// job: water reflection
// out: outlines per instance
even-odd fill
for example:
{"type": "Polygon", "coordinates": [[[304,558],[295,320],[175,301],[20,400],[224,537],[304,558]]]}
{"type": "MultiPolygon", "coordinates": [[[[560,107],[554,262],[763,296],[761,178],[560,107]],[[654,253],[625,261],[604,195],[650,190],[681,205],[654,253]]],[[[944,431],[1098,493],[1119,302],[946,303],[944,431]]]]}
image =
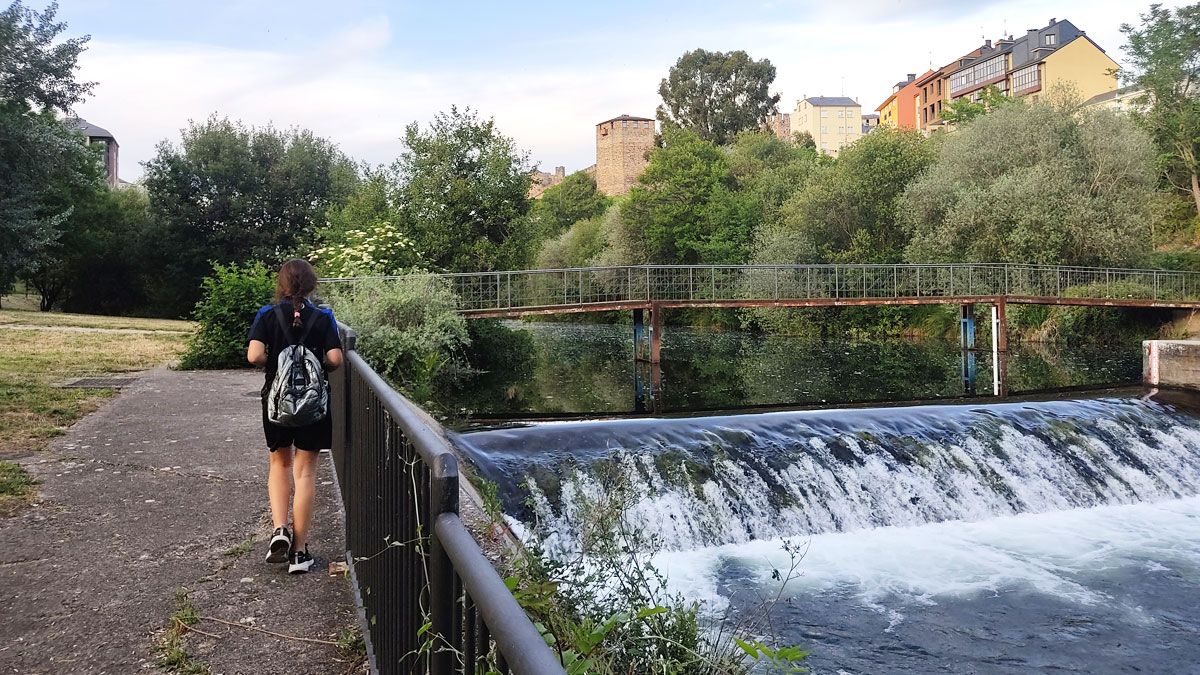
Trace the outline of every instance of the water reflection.
{"type": "MultiPolygon", "coordinates": [[[[963,396],[961,346],[956,341],[903,339],[863,342],[827,341],[692,328],[667,327],[662,342],[662,388],[658,411],[669,413],[761,406],[792,406],[929,399],[963,396]]],[[[442,407],[458,416],[496,418],[506,416],[635,412],[635,395],[632,327],[621,325],[540,324],[511,322],[508,327],[528,332],[532,339],[533,354],[515,353],[494,359],[492,369],[439,394],[442,407]]],[[[1141,377],[1140,344],[1088,348],[1011,344],[1007,368],[1011,394],[1063,387],[1133,383],[1141,377]]],[[[977,353],[978,393],[991,394],[991,354],[985,350],[977,353]]]]}

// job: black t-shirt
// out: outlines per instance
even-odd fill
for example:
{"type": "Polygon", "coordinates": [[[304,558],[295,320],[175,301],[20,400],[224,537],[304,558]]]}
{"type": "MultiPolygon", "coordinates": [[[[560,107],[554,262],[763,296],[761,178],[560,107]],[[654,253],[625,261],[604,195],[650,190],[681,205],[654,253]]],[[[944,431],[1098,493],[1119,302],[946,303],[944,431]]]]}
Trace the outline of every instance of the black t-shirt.
{"type": "Polygon", "coordinates": [[[279,354],[303,333],[303,328],[314,312],[319,313],[304,342],[305,346],[323,360],[327,351],[342,348],[340,336],[332,310],[314,307],[310,302],[304,301],[301,310],[301,327],[292,329],[293,315],[293,307],[291,301],[284,301],[279,304],[283,311],[289,334],[285,334],[284,330],[275,314],[275,305],[264,306],[257,312],[249,331],[248,340],[259,340],[267,345],[266,381],[268,385],[275,376],[279,354]]]}

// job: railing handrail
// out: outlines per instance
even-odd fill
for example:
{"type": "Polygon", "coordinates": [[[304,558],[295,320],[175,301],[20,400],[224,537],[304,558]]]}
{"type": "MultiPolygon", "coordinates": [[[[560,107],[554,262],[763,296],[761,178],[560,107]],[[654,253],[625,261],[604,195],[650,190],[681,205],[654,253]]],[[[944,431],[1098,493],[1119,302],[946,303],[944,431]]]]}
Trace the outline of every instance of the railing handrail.
{"type": "Polygon", "coordinates": [[[327,277],[319,279],[321,283],[341,283],[358,281],[433,278],[452,278],[590,272],[625,270],[750,269],[882,269],[949,268],[960,269],[969,268],[992,269],[1013,268],[1064,271],[1113,272],[1128,273],[1187,275],[1200,276],[1200,272],[1159,268],[1142,268],[994,262],[974,262],[970,263],[774,263],[752,264],[701,264],[679,265],[656,264],[617,265],[581,267],[524,269],[465,272],[422,272],[405,275],[367,275],[348,277],[327,277]]]}
{"type": "Polygon", "coordinates": [[[479,658],[488,659],[493,641],[500,672],[521,675],[565,675],[564,668],[471,535],[458,512],[460,476],[457,457],[437,423],[392,387],[356,352],[356,333],[340,323],[346,355],[344,372],[335,374],[333,459],[346,513],[347,557],[372,671],[384,675],[412,671],[419,663],[427,673],[476,672],[479,658]],[[427,610],[429,625],[421,628],[421,609],[427,610]],[[432,642],[427,649],[409,647],[423,640],[432,642]],[[399,558],[379,557],[384,551],[399,558]]]}

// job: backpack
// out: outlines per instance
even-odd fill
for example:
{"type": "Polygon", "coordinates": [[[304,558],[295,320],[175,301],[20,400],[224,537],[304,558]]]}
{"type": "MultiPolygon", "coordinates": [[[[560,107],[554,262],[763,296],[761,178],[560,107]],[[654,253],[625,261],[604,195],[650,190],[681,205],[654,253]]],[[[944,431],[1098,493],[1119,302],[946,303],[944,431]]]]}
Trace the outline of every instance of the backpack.
{"type": "MultiPolygon", "coordinates": [[[[268,391],[267,406],[267,417],[270,422],[285,427],[298,427],[307,426],[323,420],[328,413],[329,390],[320,358],[303,344],[321,312],[314,310],[305,324],[299,340],[282,349],[278,357],[276,373],[268,391]]],[[[281,308],[277,305],[274,312],[286,337],[292,335],[292,328],[287,322],[281,308]]]]}

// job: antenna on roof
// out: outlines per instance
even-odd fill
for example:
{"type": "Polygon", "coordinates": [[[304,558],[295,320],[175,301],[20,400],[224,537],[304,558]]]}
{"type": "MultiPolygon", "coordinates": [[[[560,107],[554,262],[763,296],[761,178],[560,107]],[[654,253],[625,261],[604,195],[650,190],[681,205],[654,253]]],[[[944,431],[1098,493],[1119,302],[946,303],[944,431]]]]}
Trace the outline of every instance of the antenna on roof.
{"type": "Polygon", "coordinates": [[[840,95],[843,96],[845,95],[844,88],[845,81],[845,77],[844,74],[841,78],[841,91],[840,95]]]}

